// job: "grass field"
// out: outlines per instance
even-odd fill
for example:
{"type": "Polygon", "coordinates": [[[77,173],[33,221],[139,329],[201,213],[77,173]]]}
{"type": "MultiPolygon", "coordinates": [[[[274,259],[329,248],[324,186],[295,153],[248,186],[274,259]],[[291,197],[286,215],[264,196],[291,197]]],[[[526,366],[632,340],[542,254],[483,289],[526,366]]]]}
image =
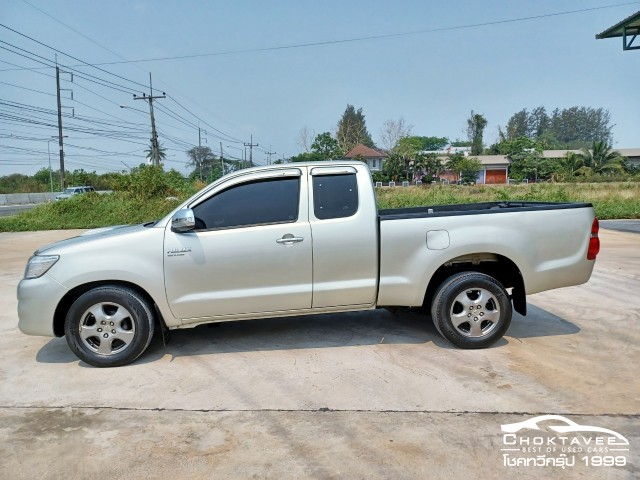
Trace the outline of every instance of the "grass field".
{"type": "Polygon", "coordinates": [[[640,218],[640,184],[635,182],[617,183],[571,184],[529,184],[508,186],[504,185],[488,186],[489,185],[467,186],[452,185],[428,187],[403,187],[377,189],[378,202],[381,209],[432,205],[455,204],[494,201],[514,201],[518,200],[556,202],[588,202],[593,204],[599,219],[640,218]]]}
{"type": "MultiPolygon", "coordinates": [[[[380,209],[496,201],[514,201],[518,200],[558,202],[589,202],[593,204],[599,219],[640,218],[640,183],[597,183],[593,184],[537,184],[506,186],[465,186],[449,185],[443,186],[382,188],[376,190],[380,209]]],[[[108,195],[93,194],[78,196],[68,200],[40,205],[34,209],[11,217],[0,218],[0,231],[20,231],[102,227],[112,225],[141,223],[161,218],[178,205],[180,201],[159,199],[143,200],[124,191],[108,195]]]]}

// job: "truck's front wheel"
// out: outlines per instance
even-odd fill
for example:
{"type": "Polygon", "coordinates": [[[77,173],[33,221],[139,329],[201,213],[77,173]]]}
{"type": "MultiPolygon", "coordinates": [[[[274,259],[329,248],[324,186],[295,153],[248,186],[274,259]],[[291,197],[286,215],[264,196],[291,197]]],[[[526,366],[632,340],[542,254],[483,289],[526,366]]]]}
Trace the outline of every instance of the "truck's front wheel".
{"type": "Polygon", "coordinates": [[[512,308],[510,299],[502,284],[491,276],[476,272],[464,272],[452,276],[443,282],[435,294],[431,309],[432,318],[435,325],[441,335],[458,347],[469,349],[488,347],[502,337],[510,325],[512,314],[512,308]]]}
{"type": "Polygon", "coordinates": [[[92,289],[79,297],[72,305],[68,312],[65,323],[65,333],[68,345],[79,358],[87,363],[97,367],[112,367],[125,365],[135,360],[148,347],[154,332],[154,319],[152,310],[145,299],[135,291],[122,286],[105,286],[92,289]]]}

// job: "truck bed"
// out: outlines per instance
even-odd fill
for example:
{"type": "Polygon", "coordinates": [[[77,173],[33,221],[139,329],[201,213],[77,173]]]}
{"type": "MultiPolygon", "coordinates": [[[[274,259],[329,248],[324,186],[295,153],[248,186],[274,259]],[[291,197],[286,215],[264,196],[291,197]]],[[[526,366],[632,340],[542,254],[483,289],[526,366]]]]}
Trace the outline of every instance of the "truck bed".
{"type": "Polygon", "coordinates": [[[467,215],[509,212],[573,209],[592,207],[592,203],[554,202],[514,201],[502,201],[498,202],[487,202],[463,204],[429,206],[378,210],[380,221],[418,218],[467,215]]]}

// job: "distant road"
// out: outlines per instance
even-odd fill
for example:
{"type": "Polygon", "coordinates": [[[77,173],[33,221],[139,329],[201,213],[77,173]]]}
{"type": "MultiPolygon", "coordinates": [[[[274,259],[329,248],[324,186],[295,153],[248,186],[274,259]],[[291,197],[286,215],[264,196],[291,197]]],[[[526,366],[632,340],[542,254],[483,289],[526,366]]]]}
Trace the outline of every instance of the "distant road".
{"type": "Polygon", "coordinates": [[[26,205],[14,205],[0,206],[0,217],[14,215],[23,211],[32,209],[38,205],[34,204],[28,204],[26,205]]]}
{"type": "Polygon", "coordinates": [[[640,233],[640,220],[600,220],[600,226],[603,228],[620,231],[627,232],[636,233],[640,233]]]}

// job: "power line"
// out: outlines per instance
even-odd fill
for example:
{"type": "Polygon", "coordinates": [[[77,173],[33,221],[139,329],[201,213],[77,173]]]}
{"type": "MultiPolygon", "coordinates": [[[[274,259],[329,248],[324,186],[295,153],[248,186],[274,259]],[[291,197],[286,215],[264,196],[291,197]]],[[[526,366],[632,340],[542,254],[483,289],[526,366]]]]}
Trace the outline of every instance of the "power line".
{"type": "MultiPolygon", "coordinates": [[[[67,120],[66,130],[72,132],[81,132],[87,134],[141,145],[145,144],[129,140],[136,131],[145,132],[122,125],[116,126],[123,127],[131,131],[118,131],[90,128],[78,125],[75,121],[92,125],[115,125],[102,120],[71,116],[64,113],[10,101],[4,105],[19,110],[19,114],[4,113],[0,112],[0,119],[9,120],[0,122],[11,125],[22,125],[28,128],[43,129],[49,130],[56,127],[52,117],[56,115],[67,120]]],[[[0,48],[31,61],[41,64],[48,68],[68,68],[76,78],[125,93],[132,93],[131,89],[120,84],[83,72],[78,71],[63,64],[55,64],[50,60],[34,52],[4,41],[0,39],[0,48]]],[[[195,118],[223,136],[212,135],[227,142],[236,143],[242,142],[209,124],[172,97],[175,103],[195,118]]],[[[194,130],[198,128],[194,123],[168,107],[162,107],[161,111],[178,122],[194,130]]],[[[183,152],[187,148],[191,148],[194,144],[162,132],[169,143],[180,147],[180,150],[167,148],[171,150],[183,152]]],[[[1,24],[0,26],[64,55],[91,66],[87,63],[6,26],[1,24]]],[[[113,118],[131,124],[116,116],[75,99],[70,99],[74,102],[113,118]]],[[[72,78],[73,84],[113,104],[118,105],[118,103],[91,90],[72,78]]],[[[9,86],[52,96],[58,96],[47,92],[4,82],[0,82],[9,86]]],[[[37,71],[35,68],[24,67],[8,62],[2,62],[52,78],[60,77],[37,71]]],[[[114,75],[132,83],[137,83],[120,76],[114,75]]],[[[119,155],[117,151],[108,154],[119,155]]],[[[110,73],[103,69],[98,69],[105,72],[110,73]]]]}
{"type": "MultiPolygon", "coordinates": [[[[17,67],[18,67],[19,70],[26,70],[31,71],[40,75],[46,76],[51,78],[55,78],[55,76],[42,72],[35,68],[31,68],[12,63],[5,60],[0,60],[0,62],[17,67]]],[[[11,50],[6,49],[9,51],[11,50]]],[[[11,52],[14,53],[16,52],[11,52]]]]}
{"type": "Polygon", "coordinates": [[[167,97],[174,102],[179,106],[189,113],[204,124],[211,128],[222,135],[229,139],[222,138],[222,140],[228,141],[231,143],[243,143],[242,141],[223,132],[209,124],[185,107],[174,98],[170,95],[167,97]]]}
{"type": "Polygon", "coordinates": [[[73,59],[80,62],[85,65],[96,69],[113,76],[129,82],[136,85],[146,88],[146,85],[140,83],[126,78],[108,71],[97,66],[93,65],[67,53],[57,49],[49,45],[39,41],[29,36],[7,26],[1,23],[0,26],[12,32],[30,40],[40,45],[50,49],[60,54],[73,59]]]}
{"type": "Polygon", "coordinates": [[[488,26],[520,22],[569,15],[638,4],[640,1],[628,2],[588,8],[579,9],[522,17],[484,22],[416,30],[412,31],[338,39],[332,40],[303,43],[247,49],[230,50],[218,52],[173,56],[96,63],[88,65],[94,67],[108,65],[162,61],[197,58],[254,53],[332,45],[409,36],[488,26]]]}
{"type": "Polygon", "coordinates": [[[38,7],[34,5],[26,0],[21,0],[25,3],[55,21],[61,24],[92,43],[102,48],[116,56],[124,60],[128,60],[120,55],[107,47],[92,39],[86,35],[57,18],[38,7]]]}
{"type": "Polygon", "coordinates": [[[23,57],[41,64],[46,66],[50,68],[53,68],[52,62],[47,58],[27,50],[4,41],[0,39],[0,42],[13,48],[16,50],[19,50],[35,57],[42,59],[43,60],[38,60],[30,57],[24,54],[17,52],[6,47],[0,46],[3,49],[9,51],[9,52],[23,57]]]}
{"type": "Polygon", "coordinates": [[[52,96],[56,96],[57,95],[51,93],[45,92],[38,90],[9,83],[0,81],[0,84],[2,84],[21,89],[41,94],[52,96]]]}
{"type": "MultiPolygon", "coordinates": [[[[60,24],[94,44],[125,61],[129,61],[128,59],[93,39],[42,9],[25,0],[22,1],[25,3],[56,22],[60,24]]],[[[159,79],[160,83],[163,83],[169,87],[175,92],[180,93],[175,87],[159,79]]],[[[211,128],[228,137],[233,138],[227,134],[222,132],[207,124],[211,128]]],[[[182,93],[181,96],[195,104],[197,103],[182,93]]],[[[133,65],[140,70],[147,73],[145,69],[134,63],[133,65]]],[[[236,139],[236,143],[242,143],[241,140],[236,139]]],[[[200,104],[200,108],[206,109],[200,104]]],[[[203,124],[207,122],[205,122],[199,119],[203,124]]],[[[231,140],[222,139],[229,142],[231,140]]],[[[193,115],[193,112],[188,112],[193,115]]]]}
{"type": "MultiPolygon", "coordinates": [[[[86,39],[120,58],[127,61],[127,59],[105,46],[97,42],[81,32],[34,5],[27,1],[23,0],[23,2],[35,9],[86,39]]],[[[172,98],[176,103],[200,121],[227,138],[216,137],[222,140],[234,143],[242,143],[242,141],[214,127],[198,117],[194,113],[190,111],[176,100],[172,98]]],[[[137,65],[134,65],[138,68],[143,71],[145,70],[137,65]]],[[[76,58],[64,53],[62,53],[72,58],[76,58]]],[[[139,85],[139,83],[128,80],[139,85]]],[[[179,115],[177,113],[173,112],[175,115],[179,115]]],[[[82,62],[88,65],[87,62],[82,62]]],[[[124,79],[124,77],[118,77],[124,79]]],[[[32,38],[27,36],[27,38],[32,38]]]]}
{"type": "MultiPolygon", "coordinates": [[[[73,68],[73,66],[67,66],[62,64],[58,64],[68,70],[77,77],[127,94],[131,94],[135,91],[127,87],[73,68]]],[[[56,64],[44,57],[28,50],[16,46],[10,43],[0,40],[0,42],[24,53],[18,52],[2,46],[0,44],[0,48],[8,51],[12,53],[44,65],[48,68],[55,68],[56,64]],[[31,57],[36,57],[43,60],[36,59],[31,57]]],[[[24,68],[30,70],[34,69],[24,68]]]]}

